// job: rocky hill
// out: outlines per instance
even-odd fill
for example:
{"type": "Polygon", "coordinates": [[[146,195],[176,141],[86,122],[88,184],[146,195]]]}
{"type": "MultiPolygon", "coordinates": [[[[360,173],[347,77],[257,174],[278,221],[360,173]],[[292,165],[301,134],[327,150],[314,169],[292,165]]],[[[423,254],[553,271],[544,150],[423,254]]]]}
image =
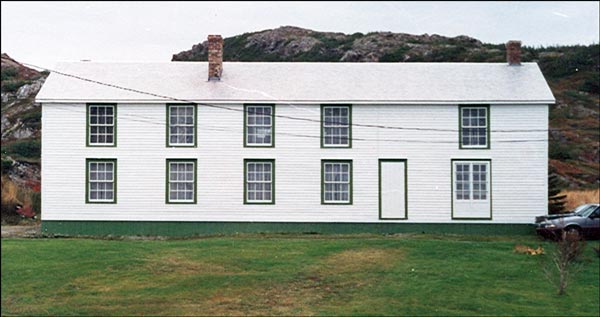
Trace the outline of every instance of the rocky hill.
{"type": "Polygon", "coordinates": [[[40,179],[40,169],[39,165],[40,153],[41,114],[39,105],[34,102],[34,98],[48,75],[22,65],[3,52],[1,56],[1,138],[2,150],[1,154],[2,164],[2,175],[8,175],[10,180],[23,187],[38,188],[40,179]]]}
{"type": "MultiPolygon", "coordinates": [[[[504,44],[487,44],[467,36],[447,37],[435,34],[414,35],[403,33],[381,32],[347,34],[315,31],[291,26],[285,26],[276,29],[247,33],[224,39],[224,61],[306,61],[349,62],[502,62],[506,61],[504,44]]],[[[550,128],[562,129],[550,132],[550,168],[557,170],[560,177],[569,188],[599,187],[600,131],[600,46],[596,44],[587,46],[563,46],[539,48],[525,46],[521,49],[523,62],[535,61],[539,64],[557,100],[550,110],[550,128]]],[[[173,55],[172,61],[207,61],[207,41],[194,45],[191,49],[173,55]]]]}

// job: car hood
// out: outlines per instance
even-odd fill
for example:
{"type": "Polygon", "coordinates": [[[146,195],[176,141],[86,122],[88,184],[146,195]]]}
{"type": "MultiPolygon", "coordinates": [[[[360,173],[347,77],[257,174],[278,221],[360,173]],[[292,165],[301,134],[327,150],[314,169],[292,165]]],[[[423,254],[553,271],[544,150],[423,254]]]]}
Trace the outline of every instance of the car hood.
{"type": "Polygon", "coordinates": [[[578,215],[574,215],[573,213],[573,215],[562,217],[557,217],[548,219],[548,221],[555,222],[553,223],[560,222],[565,222],[565,223],[578,220],[578,219],[582,219],[582,217],[578,215]]]}
{"type": "Polygon", "coordinates": [[[572,217],[579,217],[574,213],[564,213],[566,214],[561,214],[545,215],[536,217],[536,223],[537,223],[548,220],[562,219],[572,217]]]}

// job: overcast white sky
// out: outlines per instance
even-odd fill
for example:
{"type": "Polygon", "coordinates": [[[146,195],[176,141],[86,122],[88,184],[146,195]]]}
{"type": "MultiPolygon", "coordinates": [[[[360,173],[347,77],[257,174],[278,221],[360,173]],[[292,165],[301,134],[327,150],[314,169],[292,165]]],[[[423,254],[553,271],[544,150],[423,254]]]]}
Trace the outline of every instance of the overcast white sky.
{"type": "Polygon", "coordinates": [[[434,33],[449,36],[468,35],[487,43],[503,43],[510,39],[521,39],[525,45],[582,44],[599,43],[600,2],[354,2],[218,2],[15,2],[1,1],[1,50],[19,61],[50,67],[60,60],[170,61],[172,54],[189,49],[194,44],[204,41],[208,34],[220,34],[225,37],[288,25],[292,25],[320,31],[332,31],[348,33],[378,31],[387,31],[417,34],[434,33]]]}

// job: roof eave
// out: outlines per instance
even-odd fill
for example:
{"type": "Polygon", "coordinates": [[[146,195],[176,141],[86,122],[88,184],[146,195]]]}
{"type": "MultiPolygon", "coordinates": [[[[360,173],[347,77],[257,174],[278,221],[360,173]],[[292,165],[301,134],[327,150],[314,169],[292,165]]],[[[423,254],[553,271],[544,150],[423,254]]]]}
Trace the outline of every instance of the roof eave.
{"type": "MultiPolygon", "coordinates": [[[[367,104],[380,105],[384,104],[403,105],[445,105],[468,104],[513,105],[546,105],[555,104],[556,99],[536,100],[446,100],[442,101],[438,100],[233,100],[229,99],[225,100],[219,100],[215,99],[207,100],[188,98],[183,99],[196,103],[240,104],[249,103],[301,104],[322,104],[333,103],[356,104],[367,104]]],[[[35,102],[40,103],[137,103],[141,104],[156,103],[173,103],[177,102],[170,99],[74,99],[66,99],[36,98],[35,102]]]]}

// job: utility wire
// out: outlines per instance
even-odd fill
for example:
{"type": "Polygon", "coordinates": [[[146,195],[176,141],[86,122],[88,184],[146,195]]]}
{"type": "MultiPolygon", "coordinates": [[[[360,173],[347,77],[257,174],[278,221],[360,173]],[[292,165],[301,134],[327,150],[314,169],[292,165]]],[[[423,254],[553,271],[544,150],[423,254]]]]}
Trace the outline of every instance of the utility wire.
{"type": "MultiPolygon", "coordinates": [[[[346,139],[353,141],[389,142],[408,143],[446,144],[458,144],[458,141],[428,140],[406,139],[391,139],[379,138],[375,139],[351,137],[346,139]]],[[[161,122],[155,121],[148,117],[143,117],[150,120],[141,120],[133,116],[120,113],[118,119],[127,121],[145,123],[159,126],[166,128],[166,123],[162,121],[161,122]]],[[[548,139],[519,139],[517,140],[495,140],[494,143],[516,143],[539,142],[548,142],[548,139]]],[[[207,131],[230,132],[236,132],[232,129],[230,129],[212,126],[198,125],[196,129],[207,131]]],[[[310,135],[277,131],[277,135],[285,135],[299,137],[320,139],[322,137],[318,135],[310,135]]],[[[64,111],[82,114],[86,114],[86,111],[75,110],[56,106],[54,108],[64,111]]]]}
{"type": "MultiPolygon", "coordinates": [[[[190,103],[208,107],[221,109],[231,111],[244,112],[246,110],[206,103],[202,103],[180,98],[173,97],[145,91],[140,90],[103,82],[75,75],[62,72],[28,63],[22,63],[22,64],[58,74],[67,77],[69,77],[88,82],[113,88],[136,93],[184,103],[190,103]]],[[[373,128],[401,130],[425,131],[446,132],[459,132],[458,129],[421,128],[417,127],[404,127],[354,123],[350,123],[346,126],[353,126],[373,128]]],[[[513,133],[536,132],[561,131],[575,131],[592,130],[590,129],[576,129],[570,128],[562,129],[555,128],[551,129],[520,129],[512,130],[502,129],[490,130],[490,132],[501,133],[513,133]]],[[[278,118],[283,118],[293,120],[303,121],[320,123],[320,120],[278,114],[274,114],[271,116],[278,118]]]]}

